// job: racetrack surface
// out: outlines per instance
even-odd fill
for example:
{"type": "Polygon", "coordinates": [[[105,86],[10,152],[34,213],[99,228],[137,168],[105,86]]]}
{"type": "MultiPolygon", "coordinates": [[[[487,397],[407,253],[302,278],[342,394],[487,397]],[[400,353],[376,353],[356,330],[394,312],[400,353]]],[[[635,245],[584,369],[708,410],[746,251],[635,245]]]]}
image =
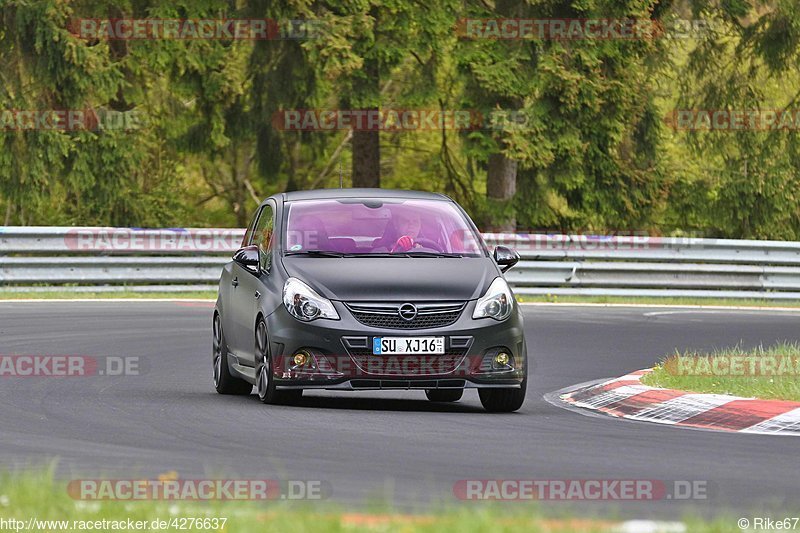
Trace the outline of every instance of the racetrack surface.
{"type": "Polygon", "coordinates": [[[452,484],[461,479],[619,479],[708,480],[713,489],[708,501],[595,502],[547,503],[545,508],[591,514],[619,513],[625,516],[680,518],[688,509],[706,515],[726,511],[736,516],[754,508],[798,509],[795,496],[800,485],[795,462],[800,441],[785,437],[695,431],[581,415],[546,403],[542,395],[582,382],[621,375],[647,366],[676,349],[708,349],[740,343],[745,347],[782,340],[798,340],[798,312],[691,310],[624,307],[525,306],[526,332],[533,367],[525,406],[516,414],[485,414],[473,389],[456,405],[431,404],[421,392],[308,392],[299,406],[264,406],[255,398],[217,396],[211,382],[211,304],[168,302],[45,302],[0,303],[0,354],[69,354],[96,356],[136,356],[142,358],[144,373],[138,376],[61,378],[0,378],[0,467],[38,466],[57,456],[59,475],[67,479],[91,477],[138,478],[176,470],[182,478],[245,478],[325,480],[333,489],[333,501],[349,508],[383,498],[403,509],[419,509],[434,501],[456,504],[452,484]]]}

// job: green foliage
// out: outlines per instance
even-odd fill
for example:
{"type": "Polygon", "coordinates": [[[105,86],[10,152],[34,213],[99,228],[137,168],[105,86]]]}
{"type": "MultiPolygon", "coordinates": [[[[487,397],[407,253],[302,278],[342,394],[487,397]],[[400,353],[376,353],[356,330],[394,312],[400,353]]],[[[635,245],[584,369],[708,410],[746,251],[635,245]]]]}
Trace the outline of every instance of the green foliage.
{"type": "MultiPolygon", "coordinates": [[[[701,165],[703,176],[687,183],[691,191],[699,183],[705,194],[698,191],[697,200],[691,203],[682,190],[676,189],[673,194],[684,194],[680,202],[683,211],[698,223],[698,229],[712,235],[731,238],[800,239],[800,214],[797,191],[800,184],[797,129],[777,129],[766,131],[745,129],[733,131],[690,131],[684,137],[690,153],[701,165]]],[[[715,22],[713,31],[707,33],[689,53],[678,102],[680,109],[731,110],[788,110],[794,113],[800,100],[800,78],[796,67],[800,64],[800,51],[796,45],[800,12],[795,2],[774,2],[756,18],[748,2],[725,2],[721,11],[706,14],[715,22]]]]}
{"type": "Polygon", "coordinates": [[[348,131],[310,132],[280,131],[272,121],[281,110],[356,108],[470,110],[496,119],[479,129],[380,133],[382,186],[443,191],[464,204],[482,227],[514,219],[518,228],[563,231],[642,231],[742,238],[800,239],[799,185],[800,149],[796,131],[683,131],[670,128],[662,118],[675,109],[796,109],[800,95],[800,7],[794,0],[672,3],[653,0],[528,0],[413,2],[406,0],[167,1],[163,0],[4,0],[0,6],[0,110],[92,109],[134,114],[140,121],[138,128],[89,131],[0,131],[0,218],[12,224],[105,224],[139,226],[244,225],[260,198],[284,190],[338,186],[341,166],[345,186],[350,184],[351,143],[348,131]],[[233,18],[304,19],[315,24],[313,38],[265,40],[83,40],[69,32],[70,21],[83,18],[233,18]],[[468,18],[651,19],[667,27],[678,18],[699,21],[709,30],[639,39],[507,40],[458,37],[457,20],[468,18]],[[516,195],[511,203],[495,200],[487,186],[488,160],[498,153],[517,162],[516,195]]]}
{"type": "MultiPolygon", "coordinates": [[[[12,130],[0,133],[0,191],[9,219],[21,223],[170,225],[182,217],[183,205],[175,193],[180,179],[174,172],[175,160],[165,159],[157,125],[142,121],[139,127],[127,130],[106,128],[92,131],[12,130]]],[[[67,23],[75,14],[70,4],[55,0],[37,2],[8,2],[0,12],[4,28],[0,34],[0,61],[4,66],[0,91],[0,109],[28,111],[91,109],[134,113],[137,118],[142,107],[130,85],[135,79],[128,67],[132,59],[127,53],[115,54],[105,42],[86,43],[67,31],[67,23]]]]}

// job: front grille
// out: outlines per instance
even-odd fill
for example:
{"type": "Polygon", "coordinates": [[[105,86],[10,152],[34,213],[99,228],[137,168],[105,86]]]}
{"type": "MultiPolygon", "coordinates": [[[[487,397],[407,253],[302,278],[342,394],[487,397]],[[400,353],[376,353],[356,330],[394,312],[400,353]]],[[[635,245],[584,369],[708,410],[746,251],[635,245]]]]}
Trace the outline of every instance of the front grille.
{"type": "Polygon", "coordinates": [[[350,348],[349,352],[352,359],[362,372],[371,375],[404,376],[419,376],[449,374],[456,370],[465,357],[467,349],[451,349],[441,355],[373,355],[371,350],[359,348],[358,349],[350,348]]]}
{"type": "Polygon", "coordinates": [[[406,330],[438,328],[448,326],[456,322],[461,314],[466,304],[462,302],[454,303],[424,303],[414,304],[417,310],[416,316],[411,320],[407,320],[401,317],[400,310],[406,303],[382,303],[378,304],[366,303],[346,303],[347,307],[353,315],[360,323],[370,327],[388,329],[397,329],[406,330]]]}

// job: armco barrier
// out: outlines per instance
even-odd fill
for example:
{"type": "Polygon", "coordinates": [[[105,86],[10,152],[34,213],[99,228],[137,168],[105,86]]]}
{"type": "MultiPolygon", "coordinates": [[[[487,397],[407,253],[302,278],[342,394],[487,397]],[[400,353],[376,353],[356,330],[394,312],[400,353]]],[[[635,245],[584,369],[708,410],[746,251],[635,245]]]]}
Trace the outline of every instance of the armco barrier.
{"type": "MultiPolygon", "coordinates": [[[[541,234],[483,234],[488,246],[504,245],[516,249],[522,260],[505,275],[518,295],[582,295],[800,299],[800,242],[758,241],[629,236],[547,235],[541,234]]],[[[77,291],[158,291],[213,290],[219,278],[220,270],[240,244],[244,229],[156,229],[49,227],[0,227],[0,291],[42,291],[54,289],[77,291]]]]}

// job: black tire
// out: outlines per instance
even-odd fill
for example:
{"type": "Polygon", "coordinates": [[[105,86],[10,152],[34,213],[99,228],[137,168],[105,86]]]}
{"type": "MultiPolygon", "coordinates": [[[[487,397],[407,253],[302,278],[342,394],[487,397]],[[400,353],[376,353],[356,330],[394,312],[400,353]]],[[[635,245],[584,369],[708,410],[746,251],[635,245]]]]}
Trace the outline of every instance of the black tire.
{"type": "Polygon", "coordinates": [[[514,412],[521,408],[525,399],[527,384],[527,377],[523,379],[520,388],[516,389],[508,388],[484,389],[479,389],[479,397],[482,405],[487,411],[499,413],[502,412],[514,412]]]}
{"type": "Polygon", "coordinates": [[[261,319],[257,324],[255,338],[257,359],[260,363],[256,372],[256,389],[260,402],[267,404],[289,404],[297,402],[302,398],[303,389],[282,391],[276,390],[276,386],[272,369],[272,360],[269,352],[267,336],[267,331],[265,322],[261,319]]]}
{"type": "Polygon", "coordinates": [[[253,388],[252,384],[233,376],[230,372],[227,359],[228,351],[219,314],[215,313],[213,323],[212,359],[213,363],[213,382],[216,390],[219,394],[230,395],[247,395],[251,394],[253,388]]]}
{"type": "Polygon", "coordinates": [[[463,389],[431,389],[424,391],[428,399],[433,402],[455,402],[461,399],[463,395],[463,389]]]}

